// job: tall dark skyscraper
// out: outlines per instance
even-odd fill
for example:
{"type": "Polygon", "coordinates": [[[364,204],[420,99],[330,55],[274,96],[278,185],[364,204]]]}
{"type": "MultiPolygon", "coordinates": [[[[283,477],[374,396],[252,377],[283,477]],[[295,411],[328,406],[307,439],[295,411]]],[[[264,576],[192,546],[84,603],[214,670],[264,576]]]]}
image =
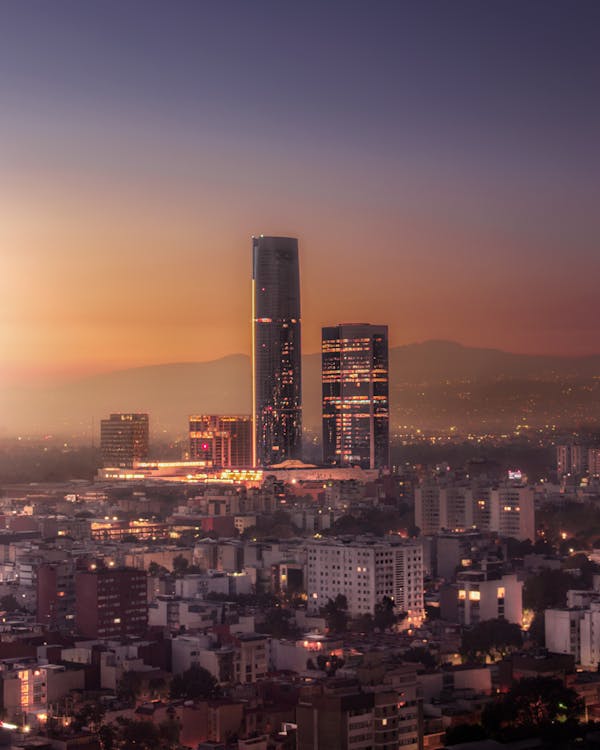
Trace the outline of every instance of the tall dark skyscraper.
{"type": "Polygon", "coordinates": [[[389,465],[389,385],[388,362],[388,327],[365,324],[345,324],[322,329],[323,452],[325,463],[342,466],[359,465],[363,468],[382,468],[389,465]]]}
{"type": "Polygon", "coordinates": [[[255,466],[267,466],[300,457],[301,444],[301,337],[298,244],[296,238],[260,236],[253,238],[253,330],[253,392],[254,452],[255,466]]]}

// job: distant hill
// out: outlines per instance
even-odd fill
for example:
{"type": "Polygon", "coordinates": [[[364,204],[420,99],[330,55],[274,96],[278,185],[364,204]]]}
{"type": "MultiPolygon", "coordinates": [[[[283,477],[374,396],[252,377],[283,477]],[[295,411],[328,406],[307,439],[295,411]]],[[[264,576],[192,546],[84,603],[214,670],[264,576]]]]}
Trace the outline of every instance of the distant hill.
{"type": "MultiPolygon", "coordinates": [[[[390,366],[392,421],[394,427],[400,424],[418,424],[428,429],[443,428],[453,424],[477,430],[478,424],[512,424],[515,419],[573,421],[600,418],[600,355],[585,357],[562,357],[513,354],[494,349],[471,348],[447,341],[430,341],[390,349],[390,366]]],[[[251,413],[251,375],[249,358],[244,355],[233,355],[215,361],[196,363],[181,363],[142,367],[84,378],[76,382],[50,388],[16,388],[0,390],[0,434],[35,433],[90,434],[91,426],[112,411],[146,411],[150,413],[153,434],[184,435],[188,415],[195,412],[230,413],[251,413]]],[[[318,430],[320,418],[320,355],[312,354],[303,358],[304,420],[306,428],[318,430]]]]}
{"type": "Polygon", "coordinates": [[[416,384],[426,382],[435,382],[466,379],[477,380],[495,378],[500,376],[508,378],[533,378],[537,379],[554,377],[575,378],[584,378],[600,376],[600,354],[582,357],[566,357],[560,356],[515,354],[496,349],[467,347],[455,342],[435,340],[398,347],[390,349],[390,369],[396,381],[416,384]]]}

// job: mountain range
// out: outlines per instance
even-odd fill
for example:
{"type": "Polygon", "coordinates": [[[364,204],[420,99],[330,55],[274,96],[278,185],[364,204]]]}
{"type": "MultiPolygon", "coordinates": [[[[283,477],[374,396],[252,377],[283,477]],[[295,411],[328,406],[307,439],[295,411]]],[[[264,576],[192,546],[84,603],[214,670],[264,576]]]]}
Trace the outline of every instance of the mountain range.
{"type": "MultiPolygon", "coordinates": [[[[393,431],[402,431],[402,425],[418,426],[426,430],[446,429],[453,425],[460,429],[482,430],[486,428],[503,429],[523,420],[533,424],[557,423],[563,425],[600,420],[600,355],[577,357],[513,354],[496,349],[470,348],[450,341],[429,341],[390,348],[390,395],[393,431]]],[[[11,388],[0,389],[0,434],[13,435],[21,432],[32,434],[90,435],[93,425],[113,411],[144,411],[150,413],[153,435],[184,436],[188,416],[193,413],[251,413],[251,369],[249,356],[238,354],[207,362],[178,363],[134,368],[88,377],[58,386],[11,388]]],[[[320,354],[308,354],[303,359],[304,427],[318,433],[320,421],[320,354]]]]}

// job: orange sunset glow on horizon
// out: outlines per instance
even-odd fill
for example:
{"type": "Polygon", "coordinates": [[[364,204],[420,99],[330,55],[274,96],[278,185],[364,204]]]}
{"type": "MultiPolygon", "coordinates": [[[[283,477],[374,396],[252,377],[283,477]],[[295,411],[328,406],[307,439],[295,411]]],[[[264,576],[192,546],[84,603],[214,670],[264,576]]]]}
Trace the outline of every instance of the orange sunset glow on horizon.
{"type": "Polygon", "coordinates": [[[281,12],[264,27],[243,7],[234,25],[223,10],[181,7],[186,23],[157,9],[132,37],[136,15],[109,3],[103,16],[97,5],[48,18],[43,35],[26,8],[15,10],[10,20],[19,46],[8,36],[0,52],[0,67],[9,72],[0,134],[7,145],[0,181],[0,236],[1,258],[0,380],[6,384],[57,382],[101,372],[161,363],[205,361],[250,350],[251,235],[263,232],[299,237],[304,353],[319,351],[321,326],[352,320],[388,324],[391,346],[439,338],[515,352],[584,355],[600,351],[598,280],[600,273],[595,152],[588,147],[598,109],[586,96],[582,70],[590,70],[583,48],[572,58],[564,91],[548,92],[535,103],[528,94],[537,76],[551,76],[556,64],[544,47],[533,67],[524,57],[536,31],[525,9],[521,25],[491,29],[485,16],[469,18],[481,33],[473,34],[448,16],[448,38],[425,64],[409,36],[401,45],[396,37],[406,22],[416,37],[430,33],[428,15],[408,9],[406,19],[386,5],[390,30],[377,18],[378,37],[371,35],[354,8],[345,10],[345,34],[330,40],[337,18],[324,9],[281,12]],[[111,33],[113,13],[121,15],[108,60],[103,53],[111,33]],[[302,41],[310,30],[312,55],[299,66],[302,41]],[[365,59],[353,56],[353,41],[361,37],[365,59]],[[269,63],[276,51],[285,62],[278,68],[269,63]],[[157,44],[163,52],[159,66],[152,53],[157,44]]]}

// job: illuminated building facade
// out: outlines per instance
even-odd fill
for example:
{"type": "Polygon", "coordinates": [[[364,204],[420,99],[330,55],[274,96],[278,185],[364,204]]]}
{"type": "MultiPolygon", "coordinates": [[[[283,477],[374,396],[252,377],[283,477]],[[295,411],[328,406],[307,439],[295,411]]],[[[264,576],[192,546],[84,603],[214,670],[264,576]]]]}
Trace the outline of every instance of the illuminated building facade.
{"type": "Polygon", "coordinates": [[[523,582],[518,579],[516,574],[507,574],[501,575],[493,570],[489,571],[485,566],[482,570],[477,570],[460,572],[457,577],[458,595],[458,620],[462,625],[470,626],[482,621],[487,621],[497,619],[504,619],[512,623],[520,625],[522,620],[522,596],[523,582]]]}
{"type": "Polygon", "coordinates": [[[325,463],[342,466],[356,465],[366,469],[383,468],[389,466],[389,387],[388,364],[388,327],[365,324],[346,324],[322,329],[322,390],[323,422],[323,450],[325,463]]]}
{"type": "Polygon", "coordinates": [[[294,237],[253,237],[253,323],[253,407],[254,429],[254,466],[269,466],[290,459],[300,459],[302,430],[301,409],[301,336],[298,243],[294,237]]]}
{"type": "Polygon", "coordinates": [[[205,461],[207,466],[226,469],[231,468],[249,468],[253,466],[253,451],[252,418],[248,416],[199,415],[189,417],[189,445],[190,461],[205,461]]]}
{"type": "Polygon", "coordinates": [[[343,594],[347,600],[348,613],[355,617],[367,613],[374,614],[376,605],[386,597],[392,599],[398,612],[405,612],[409,621],[418,625],[424,616],[423,579],[424,574],[422,544],[412,541],[374,542],[357,537],[351,542],[344,542],[337,539],[309,542],[307,546],[307,589],[308,597],[307,608],[309,613],[317,613],[330,599],[334,600],[338,594],[343,594]]]}
{"type": "Polygon", "coordinates": [[[143,461],[148,458],[149,446],[149,419],[148,414],[138,413],[112,413],[109,419],[101,420],[101,452],[104,467],[132,467],[135,461],[143,461]]]}

